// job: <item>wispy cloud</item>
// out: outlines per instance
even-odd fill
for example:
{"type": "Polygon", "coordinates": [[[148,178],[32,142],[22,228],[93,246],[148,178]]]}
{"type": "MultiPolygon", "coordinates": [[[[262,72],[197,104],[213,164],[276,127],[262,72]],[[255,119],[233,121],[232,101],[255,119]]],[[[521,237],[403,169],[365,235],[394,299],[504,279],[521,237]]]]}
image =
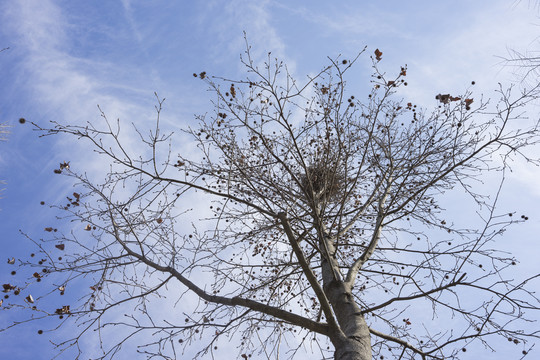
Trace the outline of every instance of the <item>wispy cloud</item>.
{"type": "MultiPolygon", "coordinates": [[[[151,91],[144,91],[124,80],[129,75],[123,64],[113,63],[100,59],[75,56],[72,46],[76,41],[75,23],[70,23],[69,18],[55,2],[50,0],[31,0],[12,2],[6,6],[6,24],[17,37],[17,52],[20,57],[20,62],[27,76],[24,85],[34,102],[39,105],[42,113],[53,114],[52,120],[77,124],[95,123],[101,121],[97,105],[101,106],[113,120],[118,117],[143,121],[153,117],[151,91]],[[148,99],[146,103],[140,99],[148,99]]],[[[85,154],[89,150],[80,143],[75,143],[63,140],[56,145],[56,151],[60,153],[65,152],[74,157],[85,154]]],[[[101,167],[100,163],[87,163],[87,170],[91,172],[101,167]]],[[[51,157],[51,162],[57,162],[57,157],[51,157]]],[[[38,119],[42,122],[50,119],[38,119]]],[[[129,138],[126,145],[129,149],[129,138]]]]}
{"type": "MultiPolygon", "coordinates": [[[[217,63],[225,64],[238,59],[238,55],[243,53],[246,49],[246,44],[243,37],[243,32],[246,32],[253,58],[257,63],[261,63],[267,59],[268,52],[272,52],[272,57],[277,57],[286,61],[292,71],[295,67],[294,60],[288,57],[288,49],[285,41],[282,36],[283,30],[276,28],[275,15],[272,10],[273,2],[265,0],[255,2],[247,0],[233,0],[224,4],[220,2],[206,2],[198,23],[211,24],[209,30],[215,37],[215,41],[212,45],[212,55],[217,63]]],[[[241,73],[245,71],[239,64],[237,68],[241,73]]]]}

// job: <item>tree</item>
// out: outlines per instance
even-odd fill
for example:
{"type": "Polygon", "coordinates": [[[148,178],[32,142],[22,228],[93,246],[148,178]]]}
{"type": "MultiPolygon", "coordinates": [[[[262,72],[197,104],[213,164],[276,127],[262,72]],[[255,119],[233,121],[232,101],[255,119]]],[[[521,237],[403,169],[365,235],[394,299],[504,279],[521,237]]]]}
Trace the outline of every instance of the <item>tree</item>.
{"type": "Polygon", "coordinates": [[[530,85],[535,86],[538,81],[540,65],[540,58],[537,54],[537,51],[529,50],[525,52],[521,52],[517,50],[513,49],[509,51],[509,57],[504,58],[505,64],[512,66],[516,69],[516,75],[526,84],[530,85]]]}
{"type": "MultiPolygon", "coordinates": [[[[501,57],[506,66],[511,66],[515,69],[515,73],[520,81],[527,86],[535,86],[538,82],[540,66],[540,58],[538,50],[536,48],[520,50],[516,49],[508,49],[508,57],[501,57]]],[[[534,3],[528,2],[529,10],[536,10],[540,9],[540,2],[536,1],[534,3]]],[[[538,39],[536,38],[533,43],[536,45],[538,39]]],[[[522,2],[518,1],[515,6],[522,2]]]]}
{"type": "Polygon", "coordinates": [[[164,99],[157,97],[155,128],[147,133],[136,128],[141,145],[134,149],[117,122],[110,122],[102,111],[104,126],[54,123],[51,128],[35,125],[46,135],[68,135],[89,141],[100,155],[111,162],[104,181],[93,180],[78,163],[63,162],[55,171],[76,178],[78,190],[67,197],[68,203],[58,206],[74,224],[66,233],[47,226],[51,239],[33,240],[42,252],[37,261],[20,260],[22,265],[39,268],[24,285],[4,284],[4,292],[26,292],[26,301],[6,305],[12,308],[25,307],[46,317],[59,317],[79,323],[78,334],[57,347],[79,346],[80,338],[95,328],[105,334],[111,323],[123,328],[122,338],[100,336],[101,358],[112,358],[131,338],[144,333],[146,341],[137,348],[148,357],[173,357],[198,345],[195,357],[212,356],[220,351],[223,337],[238,340],[240,358],[274,358],[284,353],[289,357],[314,349],[335,359],[455,359],[474,341],[487,346],[501,337],[521,346],[519,353],[527,354],[539,333],[523,330],[527,312],[539,310],[539,300],[526,286],[540,275],[515,283],[507,276],[516,260],[490,246],[510,226],[527,220],[527,216],[496,210],[506,167],[517,156],[537,165],[537,159],[527,157],[526,149],[538,141],[538,123],[514,125],[525,105],[536,97],[534,89],[514,96],[511,89],[499,89],[500,98],[494,111],[469,92],[461,96],[437,94],[438,106],[430,114],[411,102],[396,100],[396,92],[407,84],[405,66],[392,77],[378,69],[383,52],[375,50],[371,91],[364,101],[347,92],[346,74],[358,59],[330,59],[329,65],[303,83],[292,78],[283,62],[271,59],[258,67],[248,51],[242,61],[248,72],[247,79],[234,81],[202,73],[193,75],[205,81],[215,96],[214,113],[198,116],[198,126],[183,130],[197,145],[174,158],[173,134],[164,132],[160,120],[164,99]],[[458,190],[479,215],[475,227],[466,228],[443,207],[446,192],[458,190]],[[88,280],[91,290],[69,305],[59,304],[56,310],[39,307],[48,297],[63,294],[88,280]],[[174,304],[199,299],[193,311],[185,315],[171,306],[169,318],[157,317],[151,306],[169,296],[174,304]],[[485,174],[499,177],[500,184],[491,198],[479,192],[478,182],[485,174]],[[452,320],[452,330],[435,326],[429,316],[452,320]],[[129,305],[130,313],[119,319],[113,311],[129,305]]]}

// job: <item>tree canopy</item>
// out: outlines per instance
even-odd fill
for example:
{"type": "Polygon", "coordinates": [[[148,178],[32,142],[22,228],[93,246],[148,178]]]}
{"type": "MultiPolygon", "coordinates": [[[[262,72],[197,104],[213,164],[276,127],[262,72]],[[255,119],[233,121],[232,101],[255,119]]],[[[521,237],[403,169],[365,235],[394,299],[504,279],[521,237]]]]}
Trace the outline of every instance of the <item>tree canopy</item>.
{"type": "Polygon", "coordinates": [[[30,318],[59,317],[67,327],[78,323],[75,336],[57,345],[60,351],[75,345],[86,358],[81,340],[96,328],[100,334],[101,358],[112,358],[134,339],[145,339],[136,349],[151,358],[218,357],[227,342],[234,341],[240,358],[294,358],[307,352],[334,359],[456,359],[475,341],[488,348],[501,339],[520,345],[517,357],[528,353],[539,333],[523,329],[529,312],[539,310],[539,300],[527,285],[540,275],[534,274],[523,282],[513,282],[510,269],[517,259],[496,250],[496,242],[510,225],[526,221],[528,216],[496,208],[506,169],[516,156],[538,165],[527,149],[538,142],[538,120],[523,120],[523,106],[537,98],[537,88],[521,92],[501,87],[494,105],[472,93],[436,95],[437,105],[431,112],[399,96],[399,90],[407,84],[407,68],[403,66],[391,76],[379,68],[384,53],[378,49],[373,52],[369,94],[361,96],[349,92],[347,73],[365,54],[350,59],[334,58],[319,72],[301,81],[293,78],[283,63],[270,55],[260,66],[251,58],[249,47],[241,61],[247,69],[246,79],[232,80],[200,72],[192,75],[207,83],[213,97],[213,111],[197,117],[197,123],[178,134],[165,132],[160,121],[165,100],[157,96],[156,119],[153,129],[135,129],[138,138],[125,137],[120,121],[110,121],[102,111],[102,124],[34,124],[42,135],[74,136],[90,142],[104,163],[104,179],[87,173],[77,158],[62,163],[54,172],[76,178],[76,190],[69,192],[66,203],[55,206],[72,223],[45,227],[46,239],[26,235],[40,248],[36,257],[18,260],[32,275],[4,285],[4,293],[18,295],[4,301],[3,307],[28,311],[30,318]],[[458,194],[471,214],[479,214],[473,225],[462,226],[454,208],[444,209],[448,194],[458,194]],[[78,291],[71,304],[61,302],[52,309],[50,299],[82,284],[90,284],[89,290],[78,291]],[[498,186],[486,193],[480,180],[488,175],[498,179],[498,186]],[[177,153],[179,138],[192,144],[177,153]],[[452,321],[451,329],[439,323],[452,321]]]}

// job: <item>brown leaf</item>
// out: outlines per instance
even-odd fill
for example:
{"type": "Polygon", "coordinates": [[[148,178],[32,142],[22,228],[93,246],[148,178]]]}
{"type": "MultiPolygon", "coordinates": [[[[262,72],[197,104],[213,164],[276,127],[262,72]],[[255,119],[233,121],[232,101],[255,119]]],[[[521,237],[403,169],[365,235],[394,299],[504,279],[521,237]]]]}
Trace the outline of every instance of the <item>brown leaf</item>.
{"type": "Polygon", "coordinates": [[[383,54],[378,48],[374,51],[375,57],[376,55],[376,60],[379,61],[382,59],[382,54],[383,54]]]}
{"type": "Polygon", "coordinates": [[[164,221],[163,220],[162,218],[158,218],[157,220],[156,218],[156,222],[159,224],[160,224],[164,221]]]}
{"type": "Polygon", "coordinates": [[[10,259],[8,259],[7,263],[10,264],[14,264],[15,262],[15,258],[14,257],[10,259]]]}
{"type": "Polygon", "coordinates": [[[56,248],[63,251],[65,248],[65,244],[59,244],[55,245],[56,248]]]}
{"type": "Polygon", "coordinates": [[[73,195],[78,201],[80,197],[80,194],[79,194],[75,192],[74,191],[73,195]]]}
{"type": "Polygon", "coordinates": [[[26,299],[26,301],[30,303],[34,303],[34,299],[33,299],[32,295],[28,295],[25,299],[26,299]]]}
{"type": "Polygon", "coordinates": [[[38,272],[35,272],[33,275],[33,277],[38,279],[42,277],[41,276],[38,272]]]}
{"type": "Polygon", "coordinates": [[[15,289],[15,286],[14,286],[10,284],[4,284],[2,285],[3,287],[3,292],[9,292],[10,290],[15,289]]]}
{"type": "Polygon", "coordinates": [[[56,314],[60,315],[65,314],[69,314],[70,312],[70,306],[68,305],[66,305],[61,308],[56,309],[55,312],[56,314]]]}
{"type": "Polygon", "coordinates": [[[51,227],[46,227],[44,230],[48,232],[52,232],[53,230],[53,228],[51,227]]]}
{"type": "Polygon", "coordinates": [[[87,224],[84,230],[89,231],[91,231],[92,228],[90,224],[87,224]]]}
{"type": "Polygon", "coordinates": [[[435,98],[441,102],[441,103],[446,104],[449,102],[450,98],[450,94],[437,94],[435,98]]]}
{"type": "Polygon", "coordinates": [[[473,99],[465,99],[464,101],[466,106],[470,106],[473,102],[473,99]]]}

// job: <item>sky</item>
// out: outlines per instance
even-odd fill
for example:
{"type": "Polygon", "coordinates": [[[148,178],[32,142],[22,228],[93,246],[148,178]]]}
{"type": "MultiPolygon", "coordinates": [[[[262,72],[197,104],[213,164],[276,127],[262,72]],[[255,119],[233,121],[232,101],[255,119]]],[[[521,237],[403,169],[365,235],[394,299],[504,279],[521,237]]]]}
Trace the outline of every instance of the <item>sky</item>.
{"type": "MultiPolygon", "coordinates": [[[[195,115],[213,110],[205,84],[191,75],[202,71],[229,78],[241,78],[245,73],[238,57],[245,51],[244,31],[255,58],[260,62],[269,52],[286,62],[292,75],[302,80],[319,70],[338,54],[351,59],[367,45],[366,53],[348,80],[356,92],[369,91],[369,55],[377,48],[383,52],[382,68],[390,73],[407,63],[409,85],[403,96],[429,108],[436,106],[435,95],[441,93],[463,93],[475,80],[474,93],[488,98],[496,96],[497,84],[524,86],[514,68],[502,61],[512,49],[524,52],[539,49],[540,13],[534,2],[509,0],[403,1],[282,1],[267,0],[149,1],[12,0],[0,2],[0,49],[9,48],[0,53],[0,122],[10,125],[8,140],[0,142],[0,179],[5,181],[0,204],[0,239],[3,257],[24,257],[32,246],[20,233],[36,234],[54,219],[54,214],[39,201],[52,204],[64,198],[73,185],[69,181],[52,173],[62,161],[69,161],[90,174],[104,169],[102,164],[91,161],[88,144],[56,137],[39,138],[28,122],[44,124],[50,121],[78,124],[100,121],[100,107],[110,119],[141,125],[154,120],[155,92],[166,99],[162,122],[167,129],[179,129],[195,122],[195,115]],[[20,117],[27,119],[26,125],[18,123],[20,117]]],[[[511,251],[520,261],[515,274],[518,279],[538,272],[540,216],[537,206],[540,202],[539,169],[517,162],[509,174],[501,206],[528,214],[530,221],[508,235],[500,245],[502,249],[511,251]]],[[[47,341],[30,325],[0,334],[0,358],[33,359],[51,358],[54,353],[47,341]]],[[[10,282],[9,268],[3,259],[0,268],[0,282],[10,282]]],[[[508,359],[508,353],[488,354],[491,360],[508,359]]],[[[538,115],[538,103],[528,109],[531,119],[538,115]]],[[[463,359],[481,358],[478,353],[470,352],[463,359]]],[[[540,148],[533,151],[540,156],[540,148]]]]}

